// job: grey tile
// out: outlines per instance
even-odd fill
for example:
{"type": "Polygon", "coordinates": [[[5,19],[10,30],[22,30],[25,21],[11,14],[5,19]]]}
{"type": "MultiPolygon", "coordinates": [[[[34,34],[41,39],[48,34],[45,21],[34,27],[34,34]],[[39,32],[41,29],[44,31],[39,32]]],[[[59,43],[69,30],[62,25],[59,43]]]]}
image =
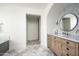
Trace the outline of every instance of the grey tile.
{"type": "Polygon", "coordinates": [[[36,44],[34,43],[29,45],[26,47],[27,48],[20,51],[16,51],[16,50],[9,51],[2,56],[54,56],[53,52],[51,52],[48,48],[42,47],[41,48],[40,44],[36,44]]]}

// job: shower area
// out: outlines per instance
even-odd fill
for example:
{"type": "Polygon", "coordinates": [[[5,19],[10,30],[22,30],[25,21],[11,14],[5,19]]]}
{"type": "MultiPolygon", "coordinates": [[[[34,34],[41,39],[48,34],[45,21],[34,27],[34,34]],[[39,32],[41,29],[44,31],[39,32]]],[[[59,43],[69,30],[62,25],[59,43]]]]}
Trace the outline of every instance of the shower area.
{"type": "Polygon", "coordinates": [[[40,44],[40,16],[34,15],[26,15],[27,19],[27,45],[35,45],[40,44]]]}

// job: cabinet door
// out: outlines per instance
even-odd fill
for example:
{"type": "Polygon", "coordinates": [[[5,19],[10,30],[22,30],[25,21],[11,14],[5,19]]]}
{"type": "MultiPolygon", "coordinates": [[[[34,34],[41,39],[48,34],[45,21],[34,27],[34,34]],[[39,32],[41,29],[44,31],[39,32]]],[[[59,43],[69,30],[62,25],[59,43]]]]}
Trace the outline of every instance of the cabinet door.
{"type": "Polygon", "coordinates": [[[51,48],[51,40],[52,39],[48,38],[48,48],[51,48]]]}
{"type": "Polygon", "coordinates": [[[51,51],[55,52],[55,38],[57,37],[53,36],[48,36],[48,47],[51,51]]]}
{"type": "Polygon", "coordinates": [[[56,38],[55,47],[55,49],[56,55],[61,56],[62,52],[61,45],[61,39],[60,38],[56,38]]]}
{"type": "Polygon", "coordinates": [[[51,48],[54,53],[55,53],[56,47],[56,42],[55,38],[53,39],[52,37],[51,44],[51,48]]]}

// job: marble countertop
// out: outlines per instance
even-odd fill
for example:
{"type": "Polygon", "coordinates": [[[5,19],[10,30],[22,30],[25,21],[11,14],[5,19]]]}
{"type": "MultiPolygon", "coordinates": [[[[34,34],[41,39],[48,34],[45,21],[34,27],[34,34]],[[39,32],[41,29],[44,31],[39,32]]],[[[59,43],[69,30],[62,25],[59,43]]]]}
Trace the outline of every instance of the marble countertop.
{"type": "Polygon", "coordinates": [[[55,36],[66,39],[67,40],[73,41],[79,43],[79,35],[68,35],[56,34],[50,34],[54,36],[55,36]]]}

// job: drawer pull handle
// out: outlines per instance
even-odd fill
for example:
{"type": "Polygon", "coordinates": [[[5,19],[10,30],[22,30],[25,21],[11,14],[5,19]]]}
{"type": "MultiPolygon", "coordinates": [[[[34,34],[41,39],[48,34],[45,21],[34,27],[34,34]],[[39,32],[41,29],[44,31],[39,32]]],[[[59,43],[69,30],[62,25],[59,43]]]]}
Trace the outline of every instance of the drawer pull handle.
{"type": "Polygon", "coordinates": [[[69,44],[69,42],[66,43],[69,44]]]}
{"type": "Polygon", "coordinates": [[[68,50],[69,50],[69,48],[65,48],[68,50]]]}
{"type": "Polygon", "coordinates": [[[65,54],[68,56],[69,56],[69,54],[65,54]]]}

